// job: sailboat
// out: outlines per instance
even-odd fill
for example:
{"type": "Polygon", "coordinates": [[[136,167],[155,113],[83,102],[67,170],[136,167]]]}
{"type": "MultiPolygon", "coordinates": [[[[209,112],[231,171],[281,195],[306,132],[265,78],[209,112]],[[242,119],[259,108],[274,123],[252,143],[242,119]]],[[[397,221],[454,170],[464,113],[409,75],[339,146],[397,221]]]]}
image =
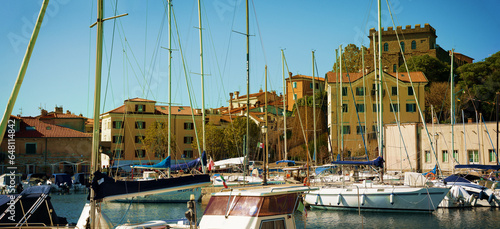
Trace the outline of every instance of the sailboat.
{"type": "MultiPolygon", "coordinates": [[[[308,204],[313,208],[328,209],[346,209],[359,210],[382,211],[402,211],[431,212],[437,209],[438,205],[449,191],[450,188],[397,186],[381,184],[373,184],[371,180],[364,180],[363,183],[355,183],[351,185],[339,184],[340,185],[331,184],[322,187],[318,190],[307,193],[304,200],[308,204]]],[[[383,171],[383,145],[382,116],[379,112],[379,128],[380,132],[379,147],[380,154],[378,158],[372,161],[360,162],[335,161],[331,164],[366,165],[374,167],[376,170],[383,171]]],[[[381,29],[381,21],[379,20],[378,28],[379,76],[380,81],[379,94],[379,99],[382,100],[382,79],[381,46],[382,42],[381,29]]],[[[381,1],[378,0],[378,7],[379,19],[381,11],[381,1]]],[[[379,179],[383,181],[382,172],[379,179]]],[[[381,102],[377,105],[381,106],[381,102]]],[[[382,111],[379,107],[378,111],[382,111]]]]}
{"type": "MultiPolygon", "coordinates": [[[[111,227],[100,212],[100,204],[104,201],[123,198],[130,198],[136,196],[142,196],[171,191],[175,191],[190,188],[204,186],[210,184],[210,178],[208,174],[203,174],[191,175],[164,179],[137,181],[118,181],[111,178],[102,173],[98,170],[99,126],[99,122],[94,122],[93,134],[92,159],[91,173],[93,177],[90,192],[90,203],[85,206],[77,225],[82,228],[86,225],[92,228],[106,228],[111,227]]],[[[98,10],[97,27],[97,40],[95,84],[94,109],[94,117],[99,117],[100,113],[101,76],[102,64],[103,28],[103,21],[108,19],[103,19],[103,0],[99,0],[97,6],[98,10]]],[[[120,17],[124,14],[112,18],[120,17]]]]}

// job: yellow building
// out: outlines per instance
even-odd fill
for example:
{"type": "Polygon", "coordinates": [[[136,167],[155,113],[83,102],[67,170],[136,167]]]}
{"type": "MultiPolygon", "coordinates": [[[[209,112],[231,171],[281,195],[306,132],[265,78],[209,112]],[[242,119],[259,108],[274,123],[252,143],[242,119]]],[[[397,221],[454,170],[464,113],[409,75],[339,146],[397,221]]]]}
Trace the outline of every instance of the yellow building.
{"type": "MultiPolygon", "coordinates": [[[[328,99],[328,126],[331,139],[331,149],[334,154],[340,153],[342,148],[344,153],[344,157],[365,155],[365,144],[370,158],[374,157],[378,155],[377,131],[377,106],[376,102],[377,96],[375,76],[373,71],[363,77],[363,73],[343,73],[341,84],[339,74],[329,71],[326,75],[328,99]]],[[[428,82],[426,76],[421,72],[401,73],[397,74],[384,72],[383,77],[383,99],[382,104],[383,120],[383,124],[396,123],[396,116],[403,123],[415,122],[420,123],[422,120],[418,112],[417,101],[423,111],[425,103],[424,96],[424,87],[428,82]],[[413,83],[413,89],[410,81],[410,76],[413,83]]]]}
{"type": "MultiPolygon", "coordinates": [[[[142,163],[157,162],[166,157],[168,155],[160,155],[153,152],[146,152],[142,147],[141,139],[146,133],[146,129],[156,121],[165,123],[167,126],[169,106],[164,106],[156,105],[156,101],[137,98],[125,100],[123,105],[101,115],[101,122],[102,126],[101,141],[110,143],[110,149],[113,155],[112,161],[121,161],[120,164],[131,163],[142,163]]],[[[192,148],[192,142],[195,141],[195,130],[192,117],[192,109],[187,106],[172,106],[171,124],[172,136],[175,137],[177,147],[171,156],[173,162],[193,159],[199,157],[197,150],[192,148]]],[[[193,110],[197,128],[201,128],[201,120],[202,114],[200,109],[193,110]]]]}

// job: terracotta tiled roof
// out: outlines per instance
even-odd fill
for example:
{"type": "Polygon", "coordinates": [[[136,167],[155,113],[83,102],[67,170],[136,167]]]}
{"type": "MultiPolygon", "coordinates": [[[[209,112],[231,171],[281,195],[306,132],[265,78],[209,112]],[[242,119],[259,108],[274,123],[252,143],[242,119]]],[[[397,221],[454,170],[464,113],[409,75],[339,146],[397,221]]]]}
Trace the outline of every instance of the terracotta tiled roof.
{"type": "MultiPolygon", "coordinates": [[[[256,93],[250,94],[250,98],[255,97],[257,97],[261,95],[265,94],[265,92],[260,92],[256,93]]],[[[238,99],[247,98],[247,95],[241,95],[243,96],[239,96],[236,98],[234,99],[238,99]]]]}
{"type": "Polygon", "coordinates": [[[10,119],[18,119],[19,121],[20,117],[12,115],[10,115],[10,119]]]}
{"type": "MultiPolygon", "coordinates": [[[[295,79],[308,79],[312,80],[314,78],[311,76],[303,75],[297,74],[299,75],[295,75],[290,78],[295,79]]],[[[320,77],[314,77],[315,80],[320,81],[325,81],[325,79],[320,77]]],[[[288,77],[287,79],[289,79],[288,77]]]]}
{"type": "MultiPolygon", "coordinates": [[[[412,81],[416,83],[428,82],[428,81],[424,73],[419,71],[420,72],[410,72],[411,78],[412,76],[412,81]]],[[[349,82],[350,77],[350,82],[353,82],[363,77],[363,73],[349,73],[349,78],[347,73],[343,73],[342,81],[345,82],[349,82]]],[[[337,77],[335,72],[331,71],[327,72],[327,79],[329,83],[332,83],[337,82],[337,77]]],[[[404,82],[410,82],[409,76],[406,72],[404,73],[399,73],[398,76],[399,79],[404,82]]],[[[391,76],[395,78],[396,78],[396,73],[390,73],[384,72],[384,75],[391,76]]],[[[369,75],[373,73],[373,70],[372,72],[371,72],[365,75],[369,75]]]]}
{"type": "Polygon", "coordinates": [[[16,138],[90,138],[91,134],[80,132],[72,129],[50,124],[41,121],[35,117],[21,117],[21,121],[20,128],[19,132],[16,132],[15,135],[16,138]]]}
{"type": "Polygon", "coordinates": [[[44,119],[62,118],[80,118],[85,119],[85,117],[73,114],[61,113],[50,113],[48,114],[43,116],[41,115],[37,116],[37,118],[44,119]]]}
{"type": "Polygon", "coordinates": [[[156,101],[144,99],[136,97],[136,98],[125,100],[125,102],[129,101],[130,102],[149,102],[156,103],[156,101]]]}
{"type": "MultiPolygon", "coordinates": [[[[190,115],[192,114],[192,110],[197,110],[192,108],[188,106],[172,106],[171,108],[172,112],[172,115],[190,115]]],[[[168,106],[156,106],[156,111],[157,111],[163,114],[168,114],[169,110],[168,106]]],[[[201,115],[201,113],[197,113],[196,111],[193,111],[194,115],[201,115]]]]}
{"type": "Polygon", "coordinates": [[[125,105],[121,105],[121,106],[109,111],[102,114],[101,115],[109,113],[124,113],[125,109],[125,105]]]}

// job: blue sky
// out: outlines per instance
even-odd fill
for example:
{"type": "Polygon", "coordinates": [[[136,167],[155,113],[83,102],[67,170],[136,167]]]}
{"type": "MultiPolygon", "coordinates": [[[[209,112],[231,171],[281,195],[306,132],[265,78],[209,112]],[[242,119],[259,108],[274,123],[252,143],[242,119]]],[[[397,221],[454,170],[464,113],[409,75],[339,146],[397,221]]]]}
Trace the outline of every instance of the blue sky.
{"type": "MultiPolygon", "coordinates": [[[[284,49],[289,71],[295,74],[312,75],[311,51],[315,50],[316,63],[320,77],[332,69],[336,48],[352,43],[366,46],[370,43],[367,37],[368,29],[377,26],[376,1],[365,0],[337,1],[318,0],[314,1],[282,0],[264,1],[250,1],[250,94],[264,88],[264,65],[268,65],[268,89],[282,93],[282,70],[280,49],[284,49]]],[[[13,112],[25,116],[35,116],[39,114],[39,106],[52,112],[56,105],[91,118],[93,98],[96,30],[88,28],[96,19],[96,1],[51,0],[13,112]]],[[[117,2],[105,0],[105,17],[113,16],[116,3],[117,14],[128,13],[126,17],[105,22],[105,51],[103,69],[102,113],[122,105],[125,99],[138,97],[156,100],[161,103],[168,103],[168,52],[160,47],[168,47],[168,29],[164,2],[157,0],[142,1],[122,0],[117,2]]],[[[446,50],[454,49],[479,61],[499,51],[500,20],[496,15],[500,10],[500,2],[492,0],[478,1],[399,1],[390,1],[396,26],[402,26],[428,23],[436,29],[438,44],[446,50]]],[[[246,49],[245,36],[231,31],[245,32],[245,0],[211,0],[202,2],[205,82],[205,108],[226,106],[230,92],[238,91],[246,95],[246,49]]],[[[4,111],[13,88],[42,0],[4,0],[0,12],[0,110],[4,111]]],[[[173,32],[172,87],[172,102],[176,105],[190,105],[180,51],[183,52],[195,107],[201,108],[201,91],[197,2],[193,0],[173,0],[177,29],[173,32]],[[178,33],[182,48],[178,47],[178,33]]],[[[382,1],[382,27],[392,26],[385,1],[382,1]]]]}

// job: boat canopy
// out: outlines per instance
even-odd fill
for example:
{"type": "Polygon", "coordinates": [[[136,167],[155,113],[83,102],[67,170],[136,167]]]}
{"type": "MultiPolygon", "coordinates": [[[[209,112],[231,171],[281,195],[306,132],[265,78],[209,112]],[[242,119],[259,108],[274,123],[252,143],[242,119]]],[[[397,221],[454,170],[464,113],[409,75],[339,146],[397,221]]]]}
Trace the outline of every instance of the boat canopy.
{"type": "Polygon", "coordinates": [[[455,165],[455,166],[456,169],[463,168],[480,169],[483,170],[500,170],[500,165],[492,165],[474,164],[469,164],[465,165],[455,165]]]}
{"type": "Polygon", "coordinates": [[[295,164],[295,161],[293,160],[279,160],[281,161],[276,161],[276,164],[283,163],[291,163],[295,164]]]}
{"type": "Polygon", "coordinates": [[[131,166],[132,168],[147,169],[166,169],[170,167],[171,165],[171,157],[169,156],[160,162],[156,164],[152,165],[135,165],[131,166]]]}
{"type": "Polygon", "coordinates": [[[224,166],[235,165],[242,165],[244,161],[244,157],[240,157],[236,158],[232,158],[223,160],[216,161],[214,162],[214,166],[220,167],[224,166]]]}
{"type": "Polygon", "coordinates": [[[201,162],[201,160],[203,160],[203,164],[206,165],[207,165],[207,159],[206,154],[204,151],[202,154],[202,157],[185,163],[176,164],[171,166],[171,171],[185,170],[189,170],[195,168],[202,165],[201,162]]]}
{"type": "Polygon", "coordinates": [[[379,156],[375,159],[371,161],[333,161],[332,164],[350,165],[369,165],[376,166],[382,168],[383,168],[383,162],[384,162],[383,158],[379,156]]]}

